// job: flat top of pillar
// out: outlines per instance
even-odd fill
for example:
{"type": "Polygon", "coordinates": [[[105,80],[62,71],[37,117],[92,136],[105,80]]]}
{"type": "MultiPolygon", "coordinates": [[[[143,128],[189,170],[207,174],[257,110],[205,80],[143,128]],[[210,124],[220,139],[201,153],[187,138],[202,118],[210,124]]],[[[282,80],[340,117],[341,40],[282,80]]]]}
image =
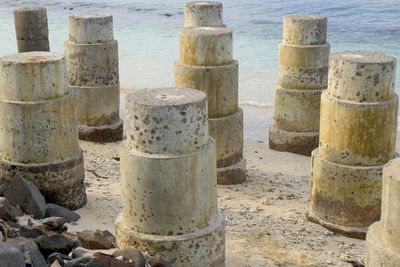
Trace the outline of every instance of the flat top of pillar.
{"type": "Polygon", "coordinates": [[[187,32],[192,32],[200,34],[208,35],[223,34],[229,34],[233,32],[228,28],[224,27],[185,27],[187,28],[182,28],[182,31],[187,32]]]}
{"type": "Polygon", "coordinates": [[[26,6],[28,7],[23,7],[14,9],[14,12],[23,12],[40,11],[46,11],[46,8],[38,6],[26,6]]]}
{"type": "Polygon", "coordinates": [[[185,6],[191,7],[194,6],[222,6],[222,2],[214,1],[194,1],[186,3],[185,2],[185,6]]]}
{"type": "Polygon", "coordinates": [[[4,65],[4,63],[19,64],[27,64],[49,62],[55,61],[59,61],[64,59],[64,57],[62,54],[51,52],[23,52],[25,53],[12,54],[1,57],[0,60],[4,65]]]}
{"type": "Polygon", "coordinates": [[[187,88],[181,88],[167,87],[165,88],[144,89],[129,94],[127,97],[128,101],[137,105],[148,106],[157,106],[161,107],[166,106],[179,106],[188,104],[193,103],[197,103],[203,101],[207,98],[206,94],[203,92],[198,90],[187,88]]]}
{"type": "Polygon", "coordinates": [[[388,175],[393,179],[399,182],[400,182],[400,157],[398,157],[388,162],[384,167],[384,174],[385,172],[387,176],[388,175]]]}
{"type": "Polygon", "coordinates": [[[291,14],[289,15],[285,15],[284,18],[285,20],[302,21],[306,21],[323,20],[327,20],[327,17],[325,16],[314,14],[291,14]]]}
{"type": "Polygon", "coordinates": [[[69,17],[76,20],[82,19],[83,20],[87,20],[94,19],[92,20],[99,19],[107,19],[112,18],[112,15],[108,14],[92,13],[84,13],[80,14],[70,15],[69,17]]]}
{"type": "Polygon", "coordinates": [[[395,58],[386,54],[382,53],[373,52],[361,51],[345,51],[343,52],[335,53],[331,55],[331,59],[349,62],[360,63],[368,63],[373,64],[386,63],[395,61],[395,58]]]}

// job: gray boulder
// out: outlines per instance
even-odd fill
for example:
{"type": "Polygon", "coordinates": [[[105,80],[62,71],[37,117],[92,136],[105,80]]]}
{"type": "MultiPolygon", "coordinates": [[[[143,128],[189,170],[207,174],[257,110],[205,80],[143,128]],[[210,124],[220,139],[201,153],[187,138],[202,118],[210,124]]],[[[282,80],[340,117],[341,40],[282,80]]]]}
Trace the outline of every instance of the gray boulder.
{"type": "Polygon", "coordinates": [[[53,203],[49,203],[47,204],[46,213],[45,217],[61,217],[65,218],[66,222],[70,222],[77,221],[80,219],[80,215],[68,209],[53,203]]]}
{"type": "Polygon", "coordinates": [[[23,253],[25,257],[25,261],[30,262],[33,267],[39,267],[46,266],[46,261],[45,259],[39,250],[39,249],[36,243],[32,240],[26,239],[27,238],[17,237],[19,238],[12,239],[8,239],[6,242],[15,246],[23,253]]]}
{"type": "Polygon", "coordinates": [[[25,267],[25,262],[24,257],[21,251],[16,247],[10,244],[4,242],[0,242],[0,267],[25,267]]]}

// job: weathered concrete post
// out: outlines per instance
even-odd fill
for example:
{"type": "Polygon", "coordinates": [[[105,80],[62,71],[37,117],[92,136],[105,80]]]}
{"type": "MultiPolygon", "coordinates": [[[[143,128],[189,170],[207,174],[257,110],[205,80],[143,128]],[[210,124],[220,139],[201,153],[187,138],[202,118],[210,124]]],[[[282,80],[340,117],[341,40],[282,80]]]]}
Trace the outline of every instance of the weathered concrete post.
{"type": "Polygon", "coordinates": [[[74,210],[85,205],[86,199],[84,180],[84,173],[83,156],[78,142],[78,138],[73,94],[67,88],[65,70],[65,59],[63,55],[47,52],[29,52],[5,56],[0,59],[0,176],[7,175],[13,176],[17,173],[36,184],[48,202],[52,202],[74,210]]]}
{"type": "Polygon", "coordinates": [[[123,123],[119,116],[119,81],[118,58],[118,44],[113,35],[113,20],[111,15],[93,14],[81,14],[69,16],[69,40],[65,42],[65,52],[67,60],[67,67],[69,84],[76,94],[77,117],[78,121],[79,138],[83,140],[98,142],[110,142],[122,140],[123,128],[123,123]]]}
{"type": "Polygon", "coordinates": [[[122,143],[120,148],[121,160],[121,182],[123,197],[123,209],[116,221],[116,235],[118,248],[134,246],[152,253],[157,253],[167,256],[175,266],[224,266],[224,217],[217,209],[215,142],[208,134],[207,107],[206,95],[198,90],[182,88],[163,88],[137,91],[126,96],[126,126],[127,140],[122,143]]]}
{"type": "Polygon", "coordinates": [[[321,112],[320,143],[319,148],[313,151],[312,164],[312,181],[310,211],[308,215],[309,219],[337,232],[364,239],[368,226],[380,218],[382,173],[383,165],[395,157],[395,150],[397,123],[398,98],[394,91],[395,68],[396,64],[395,59],[384,54],[367,52],[344,52],[331,55],[328,83],[328,89],[321,94],[321,112]]]}
{"type": "Polygon", "coordinates": [[[48,28],[47,13],[45,8],[36,6],[19,8],[18,8],[13,11],[14,17],[15,28],[17,43],[19,52],[42,51],[50,51],[48,36],[48,28]]]}
{"type": "Polygon", "coordinates": [[[278,83],[275,92],[274,119],[272,124],[269,129],[269,145],[271,149],[296,153],[306,155],[310,155],[312,150],[318,147],[319,133],[320,97],[322,90],[326,89],[327,83],[328,69],[330,46],[326,41],[327,25],[327,17],[316,15],[288,15],[284,16],[283,27],[283,40],[279,47],[279,68],[278,83]]]}
{"type": "Polygon", "coordinates": [[[400,267],[400,159],[396,158],[385,165],[383,169],[382,211],[381,220],[370,226],[367,234],[366,243],[366,262],[368,267],[380,266],[385,267],[400,267]]]}
{"type": "Polygon", "coordinates": [[[246,178],[246,164],[243,155],[243,111],[238,106],[238,62],[232,59],[232,31],[222,25],[222,4],[218,2],[193,2],[185,5],[185,25],[191,26],[182,28],[180,32],[180,60],[175,63],[175,87],[198,89],[206,93],[208,97],[209,135],[216,140],[218,184],[235,184],[244,182],[246,178]]]}

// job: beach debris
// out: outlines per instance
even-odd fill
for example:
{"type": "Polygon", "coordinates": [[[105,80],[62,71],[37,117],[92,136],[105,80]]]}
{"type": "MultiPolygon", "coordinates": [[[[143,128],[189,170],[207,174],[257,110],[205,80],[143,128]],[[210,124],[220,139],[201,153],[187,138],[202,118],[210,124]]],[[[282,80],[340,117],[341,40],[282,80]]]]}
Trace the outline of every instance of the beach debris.
{"type": "Polygon", "coordinates": [[[66,208],[53,203],[47,203],[46,213],[46,217],[61,217],[65,218],[66,222],[70,222],[77,221],[80,219],[80,215],[66,208]]]}
{"type": "Polygon", "coordinates": [[[35,184],[30,181],[24,179],[21,175],[17,174],[12,179],[3,196],[8,200],[10,204],[14,206],[19,205],[25,213],[33,215],[35,219],[40,219],[45,217],[46,207],[46,203],[45,199],[38,189],[35,184]]]}

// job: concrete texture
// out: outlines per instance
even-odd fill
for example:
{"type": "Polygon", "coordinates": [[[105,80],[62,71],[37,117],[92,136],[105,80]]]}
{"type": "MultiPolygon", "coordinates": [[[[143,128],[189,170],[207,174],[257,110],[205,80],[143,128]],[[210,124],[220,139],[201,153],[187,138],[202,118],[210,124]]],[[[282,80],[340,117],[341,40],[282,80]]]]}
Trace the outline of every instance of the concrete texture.
{"type": "Polygon", "coordinates": [[[312,150],[318,146],[318,141],[320,102],[320,95],[322,90],[326,89],[328,77],[328,65],[330,49],[330,45],[326,42],[327,18],[319,15],[295,15],[284,16],[282,43],[279,46],[279,62],[278,83],[275,92],[274,121],[269,130],[269,143],[271,149],[296,153],[304,155],[310,155],[312,150]]]}
{"type": "Polygon", "coordinates": [[[400,159],[394,159],[384,166],[383,172],[382,209],[381,221],[373,224],[368,230],[366,246],[366,256],[367,266],[400,266],[400,210],[399,206],[400,200],[400,159]]]}
{"type": "Polygon", "coordinates": [[[384,54],[368,52],[344,52],[331,55],[330,61],[332,65],[329,72],[329,88],[321,94],[321,119],[319,149],[314,152],[312,171],[312,184],[309,217],[312,221],[318,222],[330,229],[353,237],[364,238],[368,227],[380,218],[382,175],[383,165],[396,156],[395,148],[396,140],[398,97],[393,91],[395,66],[395,59],[384,54]]]}
{"type": "Polygon", "coordinates": [[[184,27],[219,27],[223,26],[223,11],[221,2],[205,1],[199,1],[195,2],[191,2],[185,3],[184,8],[184,27]]]}
{"type": "Polygon", "coordinates": [[[67,90],[65,82],[65,59],[62,55],[46,52],[30,52],[6,56],[0,58],[0,76],[5,78],[0,80],[0,124],[4,126],[0,130],[1,141],[0,146],[0,175],[14,175],[18,172],[26,179],[35,183],[48,201],[73,209],[81,207],[86,204],[86,196],[83,182],[84,178],[83,159],[78,140],[74,100],[73,94],[67,90]]]}
{"type": "Polygon", "coordinates": [[[194,88],[205,92],[208,97],[209,135],[216,140],[218,184],[235,184],[244,182],[246,178],[246,165],[243,156],[243,111],[238,108],[238,62],[233,60],[232,49],[232,32],[222,24],[222,4],[218,2],[191,2],[185,4],[185,23],[180,32],[180,58],[175,64],[174,78],[176,87],[183,88],[194,88]]]}
{"type": "Polygon", "coordinates": [[[224,222],[223,215],[217,212],[217,203],[215,141],[208,136],[207,102],[206,94],[198,90],[183,88],[160,88],[158,89],[145,89],[129,94],[126,98],[126,132],[127,138],[120,146],[121,183],[123,199],[123,209],[116,221],[117,246],[122,248],[133,246],[167,256],[175,266],[224,266],[224,222]]]}
{"type": "Polygon", "coordinates": [[[119,117],[119,81],[118,58],[118,45],[117,41],[113,39],[113,20],[111,15],[95,14],[78,14],[69,17],[69,39],[65,43],[65,52],[67,60],[67,69],[69,86],[76,92],[77,112],[78,120],[79,138],[83,140],[97,142],[114,142],[122,139],[123,125],[119,117]]]}
{"type": "Polygon", "coordinates": [[[14,17],[15,29],[18,48],[18,52],[43,51],[50,51],[48,36],[48,31],[47,12],[45,8],[36,6],[32,6],[28,7],[18,8],[13,11],[14,17]]]}

